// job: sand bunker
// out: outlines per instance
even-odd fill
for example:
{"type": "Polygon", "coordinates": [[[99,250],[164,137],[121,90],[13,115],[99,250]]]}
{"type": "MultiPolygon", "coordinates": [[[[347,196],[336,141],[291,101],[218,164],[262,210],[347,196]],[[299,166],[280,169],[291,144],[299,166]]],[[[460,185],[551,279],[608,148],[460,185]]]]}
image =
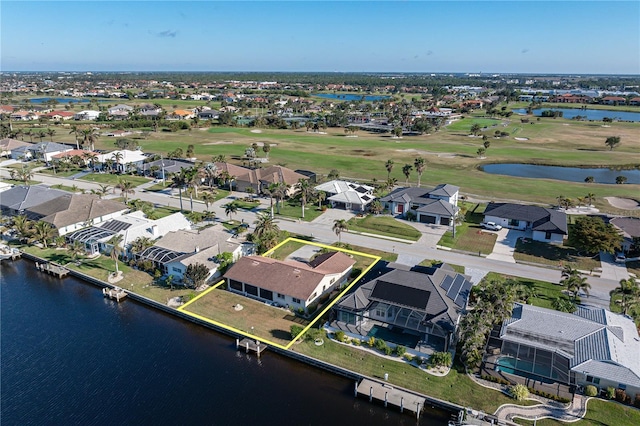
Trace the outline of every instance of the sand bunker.
{"type": "Polygon", "coordinates": [[[421,155],[434,155],[440,158],[454,158],[458,155],[457,154],[451,153],[441,153],[424,151],[413,149],[398,149],[397,152],[409,153],[413,153],[421,155]]]}
{"type": "Polygon", "coordinates": [[[518,141],[526,141],[530,140],[528,138],[520,137],[515,137],[514,139],[518,141]]]}
{"type": "Polygon", "coordinates": [[[640,204],[635,200],[626,198],[614,197],[604,197],[609,203],[612,206],[619,209],[630,210],[635,210],[640,209],[640,204]]]}
{"type": "MultiPolygon", "coordinates": [[[[264,146],[264,142],[256,142],[257,145],[261,147],[264,146]]],[[[271,143],[269,143],[270,148],[271,147],[273,147],[277,146],[277,144],[271,143]]]]}
{"type": "Polygon", "coordinates": [[[219,141],[215,142],[209,142],[202,144],[205,145],[218,145],[233,144],[233,142],[229,141],[219,141]]]}
{"type": "Polygon", "coordinates": [[[262,130],[256,129],[254,129],[249,132],[253,133],[262,133],[262,130]]]}

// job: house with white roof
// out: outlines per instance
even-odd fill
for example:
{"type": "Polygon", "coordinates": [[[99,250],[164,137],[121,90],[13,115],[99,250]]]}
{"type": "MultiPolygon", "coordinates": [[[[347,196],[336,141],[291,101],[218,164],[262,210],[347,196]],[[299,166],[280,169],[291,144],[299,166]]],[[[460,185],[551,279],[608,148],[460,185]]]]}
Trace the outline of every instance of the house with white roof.
{"type": "Polygon", "coordinates": [[[457,205],[459,197],[459,187],[448,184],[441,184],[431,189],[417,187],[399,188],[393,191],[389,194],[381,199],[392,215],[398,215],[406,217],[409,212],[413,212],[415,219],[419,222],[438,225],[450,225],[458,210],[457,205]]]}
{"type": "Polygon", "coordinates": [[[100,113],[99,111],[91,110],[84,110],[74,114],[74,120],[83,120],[81,121],[95,120],[99,117],[100,113]]]}
{"type": "Polygon", "coordinates": [[[142,151],[138,150],[134,151],[130,150],[117,150],[107,153],[98,155],[97,162],[102,164],[103,170],[108,160],[113,163],[113,169],[117,172],[122,173],[126,172],[131,165],[137,169],[140,167],[147,158],[142,151]]]}
{"type": "Polygon", "coordinates": [[[504,321],[496,338],[492,338],[488,346],[489,354],[485,361],[485,367],[498,371],[507,378],[511,375],[525,377],[534,381],[583,386],[593,385],[600,389],[611,387],[624,390],[631,398],[640,393],[640,338],[633,320],[629,317],[599,308],[579,306],[575,313],[566,313],[516,302],[510,318],[504,321]]]}
{"type": "Polygon", "coordinates": [[[317,191],[322,191],[327,193],[327,199],[331,204],[332,207],[361,212],[366,210],[366,207],[376,198],[374,194],[374,188],[370,186],[360,184],[341,180],[333,180],[319,185],[314,188],[317,191]]]}

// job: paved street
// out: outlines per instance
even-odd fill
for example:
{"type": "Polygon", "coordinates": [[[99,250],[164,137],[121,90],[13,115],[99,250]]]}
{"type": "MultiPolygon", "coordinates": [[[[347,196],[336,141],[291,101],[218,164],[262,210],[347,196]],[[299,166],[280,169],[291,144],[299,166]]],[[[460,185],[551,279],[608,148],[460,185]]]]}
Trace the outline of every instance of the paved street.
{"type": "MultiPolygon", "coordinates": [[[[433,259],[454,264],[462,265],[477,271],[492,271],[508,275],[558,283],[561,277],[560,270],[541,266],[534,266],[495,259],[476,256],[437,249],[434,242],[437,234],[445,229],[422,229],[424,237],[417,242],[393,240],[348,232],[342,232],[341,237],[342,242],[398,254],[398,261],[402,263],[414,264],[426,259],[433,259]]],[[[301,235],[313,236],[314,240],[327,244],[335,243],[338,239],[332,228],[334,218],[348,218],[352,214],[339,210],[329,209],[325,214],[312,222],[281,219],[277,220],[279,227],[284,230],[301,235]]],[[[619,285],[619,273],[609,274],[604,271],[602,277],[589,276],[587,281],[591,284],[590,297],[582,297],[583,303],[608,308],[609,304],[609,292],[619,285]]],[[[146,184],[137,188],[131,198],[136,198],[153,203],[157,206],[168,206],[180,208],[178,196],[170,196],[165,193],[149,192],[143,191],[146,184]]],[[[37,173],[34,179],[50,185],[61,184],[69,186],[74,184],[84,190],[98,189],[99,185],[89,182],[53,177],[37,173]]],[[[228,198],[217,201],[210,208],[221,221],[225,219],[224,205],[237,197],[245,197],[244,193],[232,192],[228,198]]],[[[243,220],[253,226],[256,216],[255,211],[238,211],[234,219],[243,220]]],[[[202,212],[206,209],[204,203],[194,200],[194,211],[202,212]]],[[[261,208],[269,211],[269,198],[260,198],[261,208]]],[[[188,197],[183,197],[183,208],[189,211],[190,205],[188,197]]],[[[0,175],[8,178],[8,172],[0,168],[0,175]]],[[[119,197],[118,193],[109,197],[119,197]]],[[[411,224],[417,227],[423,224],[411,224]]]]}

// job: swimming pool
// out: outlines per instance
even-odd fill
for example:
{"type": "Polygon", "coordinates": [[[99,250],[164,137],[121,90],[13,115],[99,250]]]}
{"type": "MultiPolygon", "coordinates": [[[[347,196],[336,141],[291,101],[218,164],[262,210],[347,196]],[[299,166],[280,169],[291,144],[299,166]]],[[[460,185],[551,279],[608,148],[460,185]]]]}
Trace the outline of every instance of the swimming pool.
{"type": "Polygon", "coordinates": [[[367,335],[369,337],[374,337],[378,339],[381,339],[387,342],[398,344],[410,348],[415,348],[419,340],[418,336],[411,334],[399,332],[394,331],[388,328],[382,327],[375,324],[367,335]]]}
{"type": "Polygon", "coordinates": [[[533,363],[529,361],[514,358],[510,356],[501,356],[496,361],[495,370],[532,379],[537,381],[550,383],[554,381],[548,378],[551,376],[551,368],[552,367],[533,363]]]}

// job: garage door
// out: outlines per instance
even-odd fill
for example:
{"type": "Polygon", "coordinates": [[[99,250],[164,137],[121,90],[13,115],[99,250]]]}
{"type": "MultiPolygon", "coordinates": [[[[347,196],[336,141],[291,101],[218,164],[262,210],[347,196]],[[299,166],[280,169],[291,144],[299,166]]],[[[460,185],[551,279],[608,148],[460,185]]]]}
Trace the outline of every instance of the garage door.
{"type": "Polygon", "coordinates": [[[446,217],[442,217],[440,221],[440,224],[443,225],[450,225],[450,218],[446,217]]]}
{"type": "Polygon", "coordinates": [[[436,218],[435,216],[424,215],[420,215],[419,217],[419,221],[423,223],[434,224],[435,224],[436,218]]]}

